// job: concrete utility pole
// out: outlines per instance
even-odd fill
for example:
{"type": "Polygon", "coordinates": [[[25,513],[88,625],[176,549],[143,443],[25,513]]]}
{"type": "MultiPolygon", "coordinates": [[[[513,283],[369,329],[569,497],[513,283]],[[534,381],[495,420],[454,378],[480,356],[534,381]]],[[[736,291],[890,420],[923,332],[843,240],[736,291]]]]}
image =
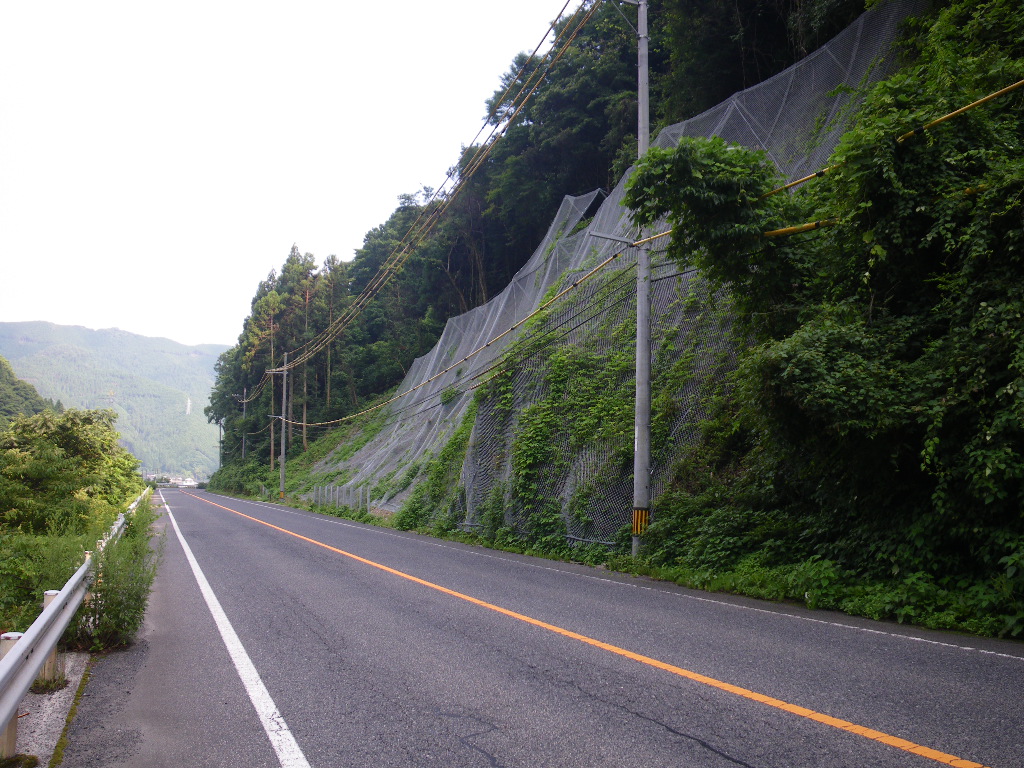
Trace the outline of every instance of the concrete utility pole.
{"type": "Polygon", "coordinates": [[[242,403],[243,407],[242,438],[242,459],[244,463],[246,453],[246,427],[245,423],[247,400],[247,388],[243,387],[243,396],[242,403]]]}
{"type": "Polygon", "coordinates": [[[287,353],[284,353],[282,371],[282,391],[281,414],[281,434],[279,459],[280,469],[280,479],[279,498],[284,501],[285,495],[285,487],[286,433],[285,424],[287,400],[287,353]]]}
{"type": "Polygon", "coordinates": [[[643,157],[649,147],[649,74],[648,51],[649,40],[647,12],[648,8],[648,0],[638,0],[638,158],[643,157]]]}
{"type": "MultiPolygon", "coordinates": [[[[637,313],[634,486],[632,538],[632,556],[637,557],[640,546],[640,537],[646,530],[650,517],[650,428],[651,406],[651,341],[650,256],[647,246],[641,245],[637,254],[637,313]]],[[[649,120],[648,35],[647,0],[632,0],[638,7],[638,159],[643,157],[649,147],[649,120]]]]}

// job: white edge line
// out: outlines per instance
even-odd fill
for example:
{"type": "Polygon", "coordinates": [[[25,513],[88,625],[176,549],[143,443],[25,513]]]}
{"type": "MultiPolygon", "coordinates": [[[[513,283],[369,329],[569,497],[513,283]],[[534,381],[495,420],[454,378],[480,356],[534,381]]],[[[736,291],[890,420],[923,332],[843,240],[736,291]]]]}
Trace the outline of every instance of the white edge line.
{"type": "Polygon", "coordinates": [[[166,500],[161,491],[160,495],[169,518],[219,632],[279,761],[282,768],[311,768],[257,671],[184,537],[166,500]]]}
{"type": "MultiPolygon", "coordinates": [[[[626,582],[604,577],[578,573],[558,568],[511,560],[497,555],[461,549],[457,550],[479,557],[517,563],[526,567],[551,571],[628,588],[652,591],[682,599],[728,607],[837,628],[877,635],[949,649],[992,656],[1022,662],[1024,657],[970,646],[944,642],[900,633],[857,626],[852,624],[802,616],[782,610],[771,610],[712,598],[686,594],[653,586],[626,582]]],[[[400,536],[402,535],[379,527],[366,524],[357,524],[347,520],[302,510],[296,510],[277,504],[227,497],[233,500],[265,507],[290,514],[306,517],[317,515],[328,523],[370,531],[383,535],[400,536]]],[[[420,543],[441,548],[455,549],[442,542],[424,541],[420,543]]]]}

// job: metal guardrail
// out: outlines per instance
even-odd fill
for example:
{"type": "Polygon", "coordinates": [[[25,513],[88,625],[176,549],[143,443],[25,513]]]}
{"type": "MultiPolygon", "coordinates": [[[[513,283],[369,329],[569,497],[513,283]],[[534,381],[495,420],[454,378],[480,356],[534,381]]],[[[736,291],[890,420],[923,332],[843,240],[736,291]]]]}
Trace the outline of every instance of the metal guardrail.
{"type": "MultiPolygon", "coordinates": [[[[22,700],[39,674],[49,654],[53,651],[83,600],[90,584],[92,575],[92,556],[88,552],[86,560],[14,646],[0,661],[0,729],[5,728],[16,716],[22,700]]],[[[97,551],[102,551],[106,545],[120,536],[126,521],[126,513],[121,513],[104,538],[97,543],[97,551]]],[[[129,507],[127,513],[131,514],[151,490],[147,487],[129,507]]]]}

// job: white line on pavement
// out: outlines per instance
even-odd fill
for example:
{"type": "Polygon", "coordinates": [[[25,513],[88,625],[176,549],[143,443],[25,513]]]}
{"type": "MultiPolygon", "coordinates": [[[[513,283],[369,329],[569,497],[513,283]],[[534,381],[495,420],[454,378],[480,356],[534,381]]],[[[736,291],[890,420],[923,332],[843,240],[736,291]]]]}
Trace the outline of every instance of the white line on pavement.
{"type": "Polygon", "coordinates": [[[171,523],[226,647],[275,752],[282,768],[311,768],[309,764],[276,706],[234,629],[184,537],[170,508],[161,492],[161,497],[171,523]]]}

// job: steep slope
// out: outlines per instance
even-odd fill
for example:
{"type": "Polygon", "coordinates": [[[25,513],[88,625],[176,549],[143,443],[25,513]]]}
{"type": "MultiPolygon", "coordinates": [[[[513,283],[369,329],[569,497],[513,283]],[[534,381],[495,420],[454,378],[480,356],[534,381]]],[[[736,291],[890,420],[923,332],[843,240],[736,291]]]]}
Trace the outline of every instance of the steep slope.
{"type": "Polygon", "coordinates": [[[51,405],[39,395],[35,388],[30,384],[17,378],[8,361],[0,356],[0,428],[4,427],[13,417],[24,415],[31,415],[40,412],[51,405]]]}
{"type": "MultiPolygon", "coordinates": [[[[433,351],[415,362],[399,390],[410,394],[385,411],[383,429],[354,455],[344,443],[316,467],[325,479],[344,478],[340,499],[370,496],[374,509],[400,513],[412,527],[443,518],[452,525],[489,532],[504,528],[531,538],[606,544],[615,541],[630,518],[632,489],[632,400],[636,249],[622,249],[635,235],[622,200],[626,175],[588,223],[582,219],[596,197],[567,198],[540,246],[505,291],[486,304],[451,320],[433,351]],[[526,325],[518,324],[554,292],[567,289],[616,252],[622,254],[600,274],[526,325]]],[[[879,79],[896,66],[890,48],[900,22],[916,3],[887,3],[866,14],[834,40],[789,69],[695,117],[662,131],[654,144],[673,147],[681,136],[718,135],[736,143],[767,148],[782,173],[793,179],[825,166],[851,110],[853,89],[879,79]]],[[[666,486],[674,456],[692,440],[704,415],[699,391],[729,363],[730,347],[721,324],[726,321],[701,279],[659,256],[668,239],[653,243],[653,437],[652,490],[656,497],[666,486]]]]}

